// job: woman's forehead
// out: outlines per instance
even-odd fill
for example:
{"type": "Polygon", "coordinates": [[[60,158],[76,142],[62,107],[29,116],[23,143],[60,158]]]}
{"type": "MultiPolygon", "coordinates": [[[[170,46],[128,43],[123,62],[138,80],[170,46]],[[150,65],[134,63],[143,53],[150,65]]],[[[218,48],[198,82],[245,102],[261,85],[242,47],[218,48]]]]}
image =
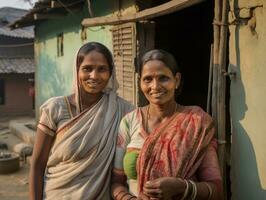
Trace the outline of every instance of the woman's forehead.
{"type": "Polygon", "coordinates": [[[155,73],[159,74],[158,73],[162,74],[167,73],[172,73],[171,71],[162,61],[158,60],[152,60],[147,62],[146,62],[142,68],[142,75],[146,74],[147,73],[155,73]]]}
{"type": "Polygon", "coordinates": [[[82,61],[81,65],[90,64],[95,64],[100,63],[106,65],[108,65],[108,62],[104,55],[101,53],[94,51],[95,52],[91,52],[84,56],[83,63],[82,61]]]}

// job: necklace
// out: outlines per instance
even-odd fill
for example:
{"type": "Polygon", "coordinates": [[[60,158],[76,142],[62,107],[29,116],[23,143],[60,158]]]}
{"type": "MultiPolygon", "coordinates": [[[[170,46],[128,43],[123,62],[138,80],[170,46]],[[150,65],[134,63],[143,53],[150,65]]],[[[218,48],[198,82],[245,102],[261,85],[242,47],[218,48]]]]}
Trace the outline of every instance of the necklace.
{"type": "MultiPolygon", "coordinates": [[[[145,127],[146,132],[148,133],[149,132],[148,127],[148,121],[150,118],[150,105],[148,105],[146,112],[145,127]]],[[[175,112],[176,114],[177,110],[178,105],[179,104],[175,103],[175,108],[173,112],[173,114],[172,112],[170,116],[172,116],[175,112]]]]}

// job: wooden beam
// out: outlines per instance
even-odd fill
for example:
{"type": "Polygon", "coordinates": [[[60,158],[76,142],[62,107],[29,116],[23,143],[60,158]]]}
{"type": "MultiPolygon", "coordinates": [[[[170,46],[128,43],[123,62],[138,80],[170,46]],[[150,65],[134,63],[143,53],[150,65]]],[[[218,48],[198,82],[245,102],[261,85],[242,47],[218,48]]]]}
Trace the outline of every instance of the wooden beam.
{"type": "Polygon", "coordinates": [[[87,27],[91,26],[108,25],[113,25],[125,23],[129,22],[133,22],[137,21],[150,19],[156,17],[157,17],[175,12],[182,9],[186,8],[204,1],[206,0],[172,0],[168,2],[152,8],[146,9],[142,11],[132,14],[125,15],[119,16],[101,17],[89,18],[83,19],[82,24],[83,26],[87,27]]]}
{"type": "Polygon", "coordinates": [[[48,14],[44,14],[36,13],[33,15],[34,20],[38,20],[49,19],[56,19],[61,18],[66,15],[61,13],[48,14]]]}
{"type": "Polygon", "coordinates": [[[74,6],[78,4],[84,3],[84,1],[83,0],[72,2],[74,3],[68,3],[68,4],[57,2],[59,1],[52,0],[50,6],[52,8],[63,8],[70,7],[74,6]]]}
{"type": "Polygon", "coordinates": [[[51,3],[51,8],[54,8],[63,7],[61,4],[56,1],[54,1],[52,0],[51,3]]]}

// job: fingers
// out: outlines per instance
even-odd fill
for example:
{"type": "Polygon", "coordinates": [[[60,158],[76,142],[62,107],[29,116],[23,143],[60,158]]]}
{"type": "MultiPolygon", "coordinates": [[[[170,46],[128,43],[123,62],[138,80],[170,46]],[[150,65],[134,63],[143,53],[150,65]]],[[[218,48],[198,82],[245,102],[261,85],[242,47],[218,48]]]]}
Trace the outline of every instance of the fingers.
{"type": "MultiPolygon", "coordinates": [[[[150,200],[150,198],[144,194],[142,193],[138,196],[138,200],[150,200]]],[[[155,198],[154,200],[156,200],[155,198]]]]}
{"type": "Polygon", "coordinates": [[[163,197],[162,191],[160,187],[160,182],[156,181],[158,180],[155,180],[151,181],[147,181],[144,185],[143,189],[143,193],[151,198],[155,199],[153,200],[160,199],[163,197]]]}
{"type": "Polygon", "coordinates": [[[156,189],[160,187],[160,182],[156,180],[152,180],[154,181],[148,181],[144,184],[144,188],[151,189],[156,189]]]}

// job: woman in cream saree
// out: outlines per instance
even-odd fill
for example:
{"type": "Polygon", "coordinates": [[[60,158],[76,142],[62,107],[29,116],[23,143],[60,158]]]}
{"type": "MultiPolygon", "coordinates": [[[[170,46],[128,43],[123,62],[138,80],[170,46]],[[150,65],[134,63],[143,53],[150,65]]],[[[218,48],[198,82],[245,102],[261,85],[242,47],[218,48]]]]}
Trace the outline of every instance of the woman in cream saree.
{"type": "Polygon", "coordinates": [[[118,97],[115,91],[116,85],[111,54],[106,47],[99,43],[91,42],[82,46],[78,52],[75,70],[75,93],[67,97],[55,97],[50,99],[42,105],[41,112],[34,149],[32,164],[30,172],[30,199],[81,199],[83,200],[110,199],[110,193],[109,189],[110,185],[111,166],[115,150],[115,140],[119,123],[121,119],[132,107],[129,103],[118,97]]]}

